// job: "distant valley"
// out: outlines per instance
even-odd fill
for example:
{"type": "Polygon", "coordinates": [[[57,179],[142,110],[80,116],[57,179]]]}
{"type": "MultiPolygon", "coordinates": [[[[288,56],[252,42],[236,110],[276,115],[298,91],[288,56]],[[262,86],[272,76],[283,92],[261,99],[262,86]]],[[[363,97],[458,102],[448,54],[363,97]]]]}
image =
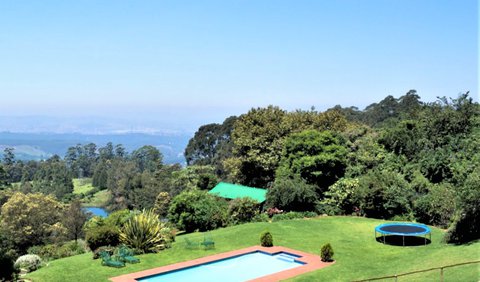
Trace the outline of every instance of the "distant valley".
{"type": "Polygon", "coordinates": [[[103,146],[109,142],[116,144],[123,144],[127,150],[130,152],[144,145],[151,145],[156,147],[161,151],[164,156],[164,163],[170,164],[175,163],[185,164],[185,160],[183,154],[185,148],[191,136],[187,133],[174,133],[170,134],[166,133],[149,134],[143,133],[93,134],[67,133],[22,133],[0,132],[0,150],[4,150],[7,147],[14,147],[16,158],[23,160],[39,160],[48,158],[55,154],[63,157],[69,147],[79,144],[95,143],[98,146],[103,146]]]}

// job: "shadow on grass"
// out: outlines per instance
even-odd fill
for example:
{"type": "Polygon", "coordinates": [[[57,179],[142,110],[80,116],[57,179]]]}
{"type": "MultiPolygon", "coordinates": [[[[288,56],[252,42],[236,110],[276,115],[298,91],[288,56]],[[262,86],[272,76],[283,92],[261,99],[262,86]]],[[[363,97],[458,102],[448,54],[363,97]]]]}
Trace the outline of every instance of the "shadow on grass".
{"type": "Polygon", "coordinates": [[[387,236],[383,237],[378,237],[377,236],[376,241],[380,243],[384,243],[389,245],[400,246],[418,246],[427,245],[431,243],[431,239],[422,237],[406,236],[393,235],[389,235],[387,236]]]}

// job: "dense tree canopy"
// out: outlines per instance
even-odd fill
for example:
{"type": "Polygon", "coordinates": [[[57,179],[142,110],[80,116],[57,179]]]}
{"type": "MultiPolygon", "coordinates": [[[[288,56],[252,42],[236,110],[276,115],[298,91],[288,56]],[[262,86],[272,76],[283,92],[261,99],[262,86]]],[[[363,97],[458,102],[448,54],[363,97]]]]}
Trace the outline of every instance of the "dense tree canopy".
{"type": "Polygon", "coordinates": [[[15,193],[1,208],[1,222],[2,228],[9,236],[13,241],[17,248],[24,251],[30,246],[48,243],[65,230],[61,223],[62,205],[51,196],[46,196],[40,193],[30,194],[15,193]]]}
{"type": "Polygon", "coordinates": [[[307,130],[299,133],[291,134],[285,141],[280,165],[277,171],[277,177],[282,178],[295,175],[299,176],[309,184],[314,185],[318,188],[320,192],[325,190],[344,174],[346,166],[346,158],[347,150],[341,143],[340,139],[333,135],[331,131],[325,131],[307,130]]]}
{"type": "Polygon", "coordinates": [[[340,131],[346,129],[346,121],[344,117],[336,111],[328,111],[323,113],[319,113],[315,111],[297,111],[289,113],[277,107],[271,106],[265,108],[259,108],[250,110],[247,114],[241,115],[235,123],[232,133],[233,149],[233,157],[225,160],[225,166],[228,172],[230,180],[252,186],[261,187],[266,187],[274,181],[275,172],[280,162],[285,140],[290,134],[308,129],[323,130],[331,130],[340,131]]]}

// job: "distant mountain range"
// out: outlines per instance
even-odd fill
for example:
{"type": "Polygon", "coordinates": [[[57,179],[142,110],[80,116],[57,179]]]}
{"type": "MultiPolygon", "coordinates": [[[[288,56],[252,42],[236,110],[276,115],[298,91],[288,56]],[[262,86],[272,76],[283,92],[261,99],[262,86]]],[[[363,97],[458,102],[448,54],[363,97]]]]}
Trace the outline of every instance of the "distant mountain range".
{"type": "Polygon", "coordinates": [[[58,133],[22,133],[0,132],[0,151],[7,147],[13,147],[16,158],[23,160],[39,160],[48,158],[55,154],[63,157],[69,147],[79,144],[95,143],[99,147],[104,145],[109,142],[116,144],[123,144],[127,150],[130,152],[144,145],[151,145],[156,147],[161,151],[164,156],[164,162],[169,164],[176,163],[184,164],[185,160],[183,152],[192,134],[182,133],[162,133],[147,134],[145,133],[127,133],[105,134],[58,133]]]}
{"type": "Polygon", "coordinates": [[[186,125],[177,120],[171,121],[172,117],[166,116],[162,121],[140,117],[117,117],[113,118],[109,117],[95,117],[91,116],[85,117],[67,117],[45,116],[0,116],[0,132],[33,133],[52,133],[69,134],[73,133],[90,134],[113,134],[136,133],[141,133],[163,135],[175,135],[190,134],[192,135],[197,126],[193,125],[186,125]]]}
{"type": "Polygon", "coordinates": [[[145,145],[151,145],[156,147],[164,154],[164,163],[185,163],[183,153],[188,141],[193,135],[192,127],[185,126],[178,122],[169,121],[172,117],[165,117],[163,121],[150,120],[144,117],[135,118],[131,117],[66,117],[44,116],[0,116],[0,150],[9,147],[13,147],[17,158],[23,160],[39,160],[48,158],[55,154],[63,157],[69,147],[79,144],[94,143],[100,147],[109,142],[116,144],[123,144],[129,152],[145,145]]]}

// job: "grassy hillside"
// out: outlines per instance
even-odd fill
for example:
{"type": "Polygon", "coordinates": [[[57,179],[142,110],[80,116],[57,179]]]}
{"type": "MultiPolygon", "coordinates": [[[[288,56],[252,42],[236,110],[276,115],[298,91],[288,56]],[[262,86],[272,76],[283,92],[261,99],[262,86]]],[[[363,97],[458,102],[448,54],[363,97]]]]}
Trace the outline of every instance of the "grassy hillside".
{"type": "MultiPolygon", "coordinates": [[[[374,227],[384,221],[379,220],[353,217],[323,217],[314,219],[284,221],[272,223],[252,223],[216,230],[211,232],[216,244],[216,249],[207,251],[201,250],[185,250],[183,237],[200,240],[204,234],[196,233],[179,236],[171,249],[166,250],[158,254],[140,255],[141,263],[116,269],[101,266],[100,261],[92,259],[90,253],[50,262],[49,265],[26,276],[34,281],[106,281],[110,277],[178,262],[259,244],[259,236],[262,231],[269,230],[273,235],[275,244],[317,254],[324,243],[330,242],[334,248],[336,263],[330,267],[293,278],[289,281],[345,281],[401,273],[462,262],[480,259],[480,242],[460,246],[448,245],[441,243],[443,231],[435,228],[432,229],[432,243],[426,246],[404,247],[384,245],[375,241],[374,236],[374,227]]],[[[480,270],[478,265],[445,270],[446,281],[478,281],[480,277],[480,270]]],[[[423,274],[399,281],[438,281],[438,271],[436,276],[423,274]]]]}
{"type": "MultiPolygon", "coordinates": [[[[111,196],[110,192],[106,190],[101,190],[92,195],[87,196],[83,200],[83,205],[86,206],[104,207],[110,198],[111,196]]],[[[76,178],[78,179],[73,179],[74,189],[74,194],[86,194],[90,191],[94,189],[91,178],[84,178],[80,179],[76,178]]]]}
{"type": "Polygon", "coordinates": [[[74,189],[74,194],[84,194],[94,189],[94,188],[92,185],[92,180],[89,178],[80,178],[82,179],[76,178],[78,179],[73,179],[74,189]]]}

